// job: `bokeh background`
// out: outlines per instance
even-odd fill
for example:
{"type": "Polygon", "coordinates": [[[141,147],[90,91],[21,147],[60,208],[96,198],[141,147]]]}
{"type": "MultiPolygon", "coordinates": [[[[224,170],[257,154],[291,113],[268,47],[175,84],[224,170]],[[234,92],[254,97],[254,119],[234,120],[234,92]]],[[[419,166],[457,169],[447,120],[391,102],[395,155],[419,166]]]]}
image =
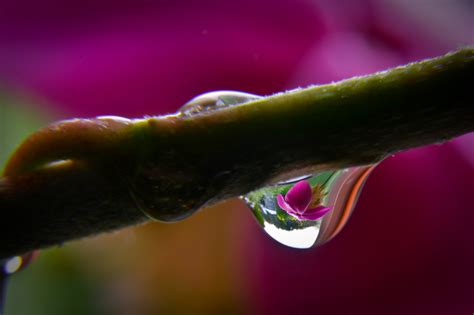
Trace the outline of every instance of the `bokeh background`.
{"type": "MultiPolygon", "coordinates": [[[[11,277],[5,307],[5,315],[40,314],[115,314],[120,315],[193,314],[471,314],[474,310],[474,183],[474,135],[470,134],[446,143],[408,151],[386,159],[372,174],[349,223],[337,238],[323,247],[310,250],[296,250],[284,247],[266,236],[240,201],[233,200],[198,213],[183,222],[172,224],[152,223],[72,243],[43,252],[28,268],[11,277]]],[[[300,86],[323,83],[381,70],[404,63],[438,55],[474,42],[474,1],[463,0],[246,1],[60,1],[3,0],[0,4],[0,156],[2,163],[21,140],[41,125],[58,119],[104,115],[134,117],[171,113],[192,97],[207,91],[227,89],[266,95],[300,86]]]]}

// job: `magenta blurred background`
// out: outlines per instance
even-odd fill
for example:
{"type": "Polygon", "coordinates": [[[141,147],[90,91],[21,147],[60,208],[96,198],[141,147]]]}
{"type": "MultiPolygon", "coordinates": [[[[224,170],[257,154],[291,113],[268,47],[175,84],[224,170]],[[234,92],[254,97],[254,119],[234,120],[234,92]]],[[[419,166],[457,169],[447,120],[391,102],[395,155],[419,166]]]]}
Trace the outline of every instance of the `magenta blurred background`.
{"type": "MultiPolygon", "coordinates": [[[[64,314],[441,314],[471,314],[474,310],[474,208],[471,200],[474,195],[474,135],[470,134],[447,143],[408,151],[387,159],[373,172],[348,225],[335,240],[320,248],[302,251],[283,247],[266,236],[243,205],[237,199],[204,211],[187,220],[173,225],[154,223],[66,245],[60,249],[45,252],[30,268],[13,277],[5,314],[64,314]],[[82,310],[76,305],[91,304],[82,310]]],[[[18,0],[0,2],[0,88],[29,101],[31,112],[48,112],[48,120],[103,115],[134,117],[171,113],[197,94],[214,90],[236,90],[265,95],[300,86],[323,83],[381,70],[408,62],[439,55],[474,42],[474,5],[472,1],[385,0],[379,1],[141,1],[38,1],[18,0]]]]}

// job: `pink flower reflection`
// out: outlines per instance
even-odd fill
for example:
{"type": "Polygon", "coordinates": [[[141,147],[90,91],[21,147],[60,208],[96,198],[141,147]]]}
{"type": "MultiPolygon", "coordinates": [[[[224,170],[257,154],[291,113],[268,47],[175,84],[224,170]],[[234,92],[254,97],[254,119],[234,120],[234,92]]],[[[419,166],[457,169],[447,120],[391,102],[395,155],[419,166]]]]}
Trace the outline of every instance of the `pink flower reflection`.
{"type": "Polygon", "coordinates": [[[326,214],[331,209],[320,204],[318,204],[320,200],[320,195],[317,190],[315,194],[314,194],[308,181],[302,180],[294,185],[287,193],[284,197],[280,193],[277,197],[277,202],[280,207],[292,216],[300,220],[317,220],[326,214]],[[310,207],[316,202],[316,207],[310,207]]]}

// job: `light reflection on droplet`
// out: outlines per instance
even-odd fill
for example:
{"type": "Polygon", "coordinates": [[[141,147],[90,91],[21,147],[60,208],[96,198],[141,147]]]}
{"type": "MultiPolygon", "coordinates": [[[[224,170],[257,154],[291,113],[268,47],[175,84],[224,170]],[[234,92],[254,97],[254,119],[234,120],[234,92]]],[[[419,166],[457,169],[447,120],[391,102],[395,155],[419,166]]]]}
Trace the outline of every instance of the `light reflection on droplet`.
{"type": "Polygon", "coordinates": [[[17,272],[24,269],[26,267],[38,256],[39,252],[40,251],[33,251],[22,255],[14,256],[9,258],[0,260],[0,273],[2,273],[6,275],[9,275],[17,272]]]}
{"type": "Polygon", "coordinates": [[[305,175],[301,176],[277,183],[279,185],[284,185],[296,183],[302,180],[307,179],[313,176],[314,175],[305,175]]]}
{"type": "Polygon", "coordinates": [[[306,228],[288,231],[289,230],[280,229],[275,226],[271,224],[265,224],[264,230],[274,239],[280,243],[289,247],[301,249],[306,249],[312,247],[314,243],[315,243],[319,233],[319,227],[315,226],[311,226],[306,228]]]}
{"type": "Polygon", "coordinates": [[[130,119],[119,116],[107,115],[103,116],[100,116],[96,117],[97,119],[104,120],[111,120],[119,122],[128,122],[132,121],[130,119]]]}
{"type": "Polygon", "coordinates": [[[16,272],[21,268],[23,261],[23,260],[21,256],[16,256],[12,258],[11,258],[5,262],[4,267],[4,272],[7,274],[11,274],[16,272]]]}
{"type": "Polygon", "coordinates": [[[54,167],[58,167],[74,162],[71,160],[58,160],[54,161],[46,163],[44,167],[48,167],[49,168],[54,167]]]}

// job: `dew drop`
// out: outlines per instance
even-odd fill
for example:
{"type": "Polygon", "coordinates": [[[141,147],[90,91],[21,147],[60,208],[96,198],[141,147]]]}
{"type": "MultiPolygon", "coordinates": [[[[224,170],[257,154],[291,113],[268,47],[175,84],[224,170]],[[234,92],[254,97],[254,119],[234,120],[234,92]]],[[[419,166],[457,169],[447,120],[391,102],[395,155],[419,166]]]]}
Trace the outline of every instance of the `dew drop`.
{"type": "Polygon", "coordinates": [[[19,271],[23,269],[27,266],[28,266],[30,262],[36,258],[38,254],[38,251],[34,251],[23,255],[14,256],[6,259],[1,259],[0,262],[1,269],[0,272],[1,273],[5,275],[10,275],[19,271]]]}
{"type": "Polygon", "coordinates": [[[183,116],[193,116],[197,114],[208,113],[220,109],[236,105],[245,103],[263,98],[257,95],[242,92],[234,91],[214,91],[212,92],[204,93],[192,99],[184,105],[179,109],[178,113],[183,116]]]}
{"type": "Polygon", "coordinates": [[[5,293],[5,289],[9,276],[23,269],[38,255],[38,251],[34,251],[20,256],[16,256],[5,259],[0,259],[0,315],[2,314],[4,303],[5,293]]]}
{"type": "Polygon", "coordinates": [[[16,256],[12,258],[8,259],[4,265],[4,272],[8,274],[10,274],[14,273],[19,270],[22,264],[22,257],[20,256],[16,256]]]}
{"type": "Polygon", "coordinates": [[[354,208],[365,181],[375,165],[371,165],[337,170],[325,171],[314,174],[296,178],[254,191],[242,197],[249,207],[259,223],[268,235],[280,243],[290,247],[303,249],[321,245],[335,237],[347,222],[354,208]],[[277,200],[282,197],[284,201],[277,200]]]}

